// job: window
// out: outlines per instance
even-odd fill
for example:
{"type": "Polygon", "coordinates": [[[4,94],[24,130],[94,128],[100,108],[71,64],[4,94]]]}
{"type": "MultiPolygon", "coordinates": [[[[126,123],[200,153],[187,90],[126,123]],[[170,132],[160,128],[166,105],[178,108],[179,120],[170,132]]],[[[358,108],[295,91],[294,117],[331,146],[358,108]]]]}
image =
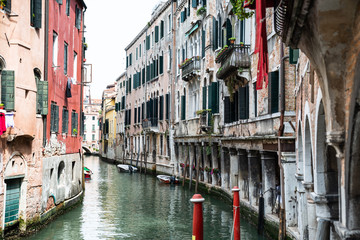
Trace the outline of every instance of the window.
{"type": "Polygon", "coordinates": [[[70,14],[70,0],[66,0],[66,15],[69,16],[70,14]]]}
{"type": "Polygon", "coordinates": [[[92,131],[95,131],[95,124],[93,124],[92,127],[92,131]]]}
{"type": "Polygon", "coordinates": [[[164,36],[164,21],[162,20],[160,24],[160,38],[161,40],[164,36]]]}
{"type": "Polygon", "coordinates": [[[80,30],[81,24],[81,9],[76,6],[75,13],[76,14],[75,19],[75,27],[80,30]]]}
{"type": "Polygon", "coordinates": [[[31,0],[30,15],[31,13],[31,26],[35,27],[36,28],[41,28],[42,8],[42,0],[31,0]]]}
{"type": "Polygon", "coordinates": [[[277,113],[279,110],[279,71],[269,72],[269,77],[268,96],[268,102],[269,106],[268,108],[268,112],[272,114],[273,113],[277,113]]]}
{"type": "Polygon", "coordinates": [[[160,155],[163,155],[163,135],[161,135],[160,138],[160,155]]]}
{"type": "Polygon", "coordinates": [[[78,131],[78,113],[76,113],[73,109],[71,119],[71,127],[72,135],[77,135],[78,131]]]}
{"type": "Polygon", "coordinates": [[[56,133],[58,133],[59,129],[59,106],[55,105],[57,104],[53,102],[52,104],[51,102],[51,111],[50,128],[51,132],[56,133]]]}
{"type": "Polygon", "coordinates": [[[56,0],[57,3],[61,5],[62,4],[62,0],[56,0]]]}
{"type": "Polygon", "coordinates": [[[64,74],[67,75],[68,65],[68,45],[65,41],[64,43],[64,74]]]}
{"type": "Polygon", "coordinates": [[[92,134],[92,141],[95,141],[95,134],[92,134]]]}
{"type": "Polygon", "coordinates": [[[58,34],[55,32],[53,32],[53,67],[57,67],[58,51],[58,34]]]}
{"type": "Polygon", "coordinates": [[[73,77],[75,80],[76,82],[77,76],[77,54],[78,53],[74,52],[74,56],[73,67],[73,77]]]}
{"type": "Polygon", "coordinates": [[[36,113],[38,114],[47,115],[48,111],[48,82],[46,81],[41,81],[41,77],[40,72],[36,69],[35,68],[34,73],[35,79],[37,87],[37,98],[36,113]]]}
{"type": "Polygon", "coordinates": [[[154,44],[154,39],[155,41],[154,36],[154,32],[152,32],[151,37],[151,45],[153,48],[154,44]]]}
{"type": "Polygon", "coordinates": [[[68,127],[69,115],[68,111],[66,107],[63,107],[62,116],[62,133],[63,133],[67,134],[68,132],[68,127]]]}
{"type": "Polygon", "coordinates": [[[136,48],[136,60],[138,60],[138,48],[136,48]]]}
{"type": "Polygon", "coordinates": [[[95,120],[95,116],[92,116],[92,120],[95,120]]]}
{"type": "Polygon", "coordinates": [[[83,141],[86,141],[86,135],[83,136],[83,141]]]}
{"type": "Polygon", "coordinates": [[[171,48],[169,44],[168,51],[168,70],[172,69],[171,68],[171,59],[172,57],[171,48]]]}
{"type": "Polygon", "coordinates": [[[139,46],[139,57],[141,57],[141,43],[139,46]]]}
{"type": "Polygon", "coordinates": [[[15,72],[10,70],[2,70],[1,73],[1,101],[4,105],[5,110],[16,110],[14,109],[15,105],[14,103],[15,99],[14,97],[15,89],[15,72]]]}
{"type": "Polygon", "coordinates": [[[168,29],[169,35],[171,33],[172,25],[171,18],[171,14],[169,14],[168,17],[168,29]]]}
{"type": "Polygon", "coordinates": [[[7,13],[11,13],[11,0],[2,0],[1,3],[3,4],[4,8],[3,8],[7,13]]]}

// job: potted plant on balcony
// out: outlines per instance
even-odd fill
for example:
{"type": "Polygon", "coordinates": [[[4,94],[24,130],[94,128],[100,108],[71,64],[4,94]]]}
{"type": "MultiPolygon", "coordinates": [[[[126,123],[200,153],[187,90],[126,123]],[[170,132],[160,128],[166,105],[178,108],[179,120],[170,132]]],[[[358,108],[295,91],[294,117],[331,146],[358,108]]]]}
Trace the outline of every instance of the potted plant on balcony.
{"type": "Polygon", "coordinates": [[[0,103],[0,109],[4,109],[4,104],[2,103],[0,103]]]}
{"type": "Polygon", "coordinates": [[[73,135],[77,135],[78,133],[77,129],[74,128],[73,131],[73,135]]]}
{"type": "Polygon", "coordinates": [[[234,37],[232,37],[228,39],[230,42],[230,44],[234,44],[236,40],[236,38],[234,37]]]}
{"type": "Polygon", "coordinates": [[[202,7],[198,9],[196,14],[198,15],[196,16],[201,16],[205,14],[206,14],[206,8],[204,7],[202,7]]]}
{"type": "Polygon", "coordinates": [[[256,0],[230,0],[231,3],[233,7],[233,13],[241,20],[247,19],[252,17],[254,13],[254,11],[247,10],[246,11],[244,6],[252,5],[255,1],[256,0]]]}

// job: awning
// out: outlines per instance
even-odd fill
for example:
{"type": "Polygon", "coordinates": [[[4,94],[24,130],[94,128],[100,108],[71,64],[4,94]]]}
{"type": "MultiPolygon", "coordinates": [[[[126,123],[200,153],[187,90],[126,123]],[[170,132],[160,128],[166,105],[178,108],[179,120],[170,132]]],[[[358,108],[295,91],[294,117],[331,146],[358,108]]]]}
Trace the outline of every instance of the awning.
{"type": "Polygon", "coordinates": [[[199,19],[191,28],[190,30],[185,33],[186,38],[187,37],[197,30],[199,27],[201,22],[199,19]]]}

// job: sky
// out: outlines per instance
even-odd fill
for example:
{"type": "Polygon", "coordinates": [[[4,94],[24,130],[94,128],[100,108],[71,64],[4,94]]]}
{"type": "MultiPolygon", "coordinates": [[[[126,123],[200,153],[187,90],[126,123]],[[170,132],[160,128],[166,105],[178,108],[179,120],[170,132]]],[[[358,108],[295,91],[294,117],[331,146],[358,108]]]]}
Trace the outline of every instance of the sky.
{"type": "Polygon", "coordinates": [[[152,11],[155,6],[161,0],[132,0],[128,1],[124,0],[84,0],[87,7],[85,14],[85,25],[86,27],[84,35],[88,46],[86,53],[86,64],[92,64],[93,68],[91,90],[91,95],[92,99],[101,98],[102,92],[108,84],[114,83],[119,76],[125,71],[126,54],[124,49],[137,35],[146,25],[150,21],[152,11]]]}

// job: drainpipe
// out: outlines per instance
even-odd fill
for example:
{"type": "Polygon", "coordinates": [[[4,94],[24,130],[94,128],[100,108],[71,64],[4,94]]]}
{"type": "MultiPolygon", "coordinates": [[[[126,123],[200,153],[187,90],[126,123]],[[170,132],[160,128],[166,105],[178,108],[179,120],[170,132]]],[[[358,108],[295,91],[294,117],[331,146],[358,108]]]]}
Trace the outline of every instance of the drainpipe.
{"type": "MultiPolygon", "coordinates": [[[[49,1],[45,1],[45,29],[44,36],[45,40],[44,43],[45,47],[44,54],[44,80],[48,82],[48,58],[49,32],[49,1]]],[[[46,115],[43,115],[43,147],[47,146],[46,145],[47,131],[46,133],[47,117],[46,115]]],[[[49,87],[48,90],[49,92],[49,87]]]]}
{"type": "Polygon", "coordinates": [[[284,176],[284,171],[283,167],[281,163],[281,152],[282,154],[281,145],[281,139],[280,139],[283,134],[284,128],[284,124],[285,102],[285,71],[284,60],[290,57],[288,56],[290,55],[284,56],[284,50],[283,43],[281,43],[280,52],[281,63],[280,68],[280,91],[281,95],[280,102],[280,126],[278,132],[278,163],[280,170],[281,192],[281,198],[280,215],[279,238],[280,240],[284,240],[286,237],[286,223],[285,200],[285,190],[284,183],[285,185],[284,176]]]}

